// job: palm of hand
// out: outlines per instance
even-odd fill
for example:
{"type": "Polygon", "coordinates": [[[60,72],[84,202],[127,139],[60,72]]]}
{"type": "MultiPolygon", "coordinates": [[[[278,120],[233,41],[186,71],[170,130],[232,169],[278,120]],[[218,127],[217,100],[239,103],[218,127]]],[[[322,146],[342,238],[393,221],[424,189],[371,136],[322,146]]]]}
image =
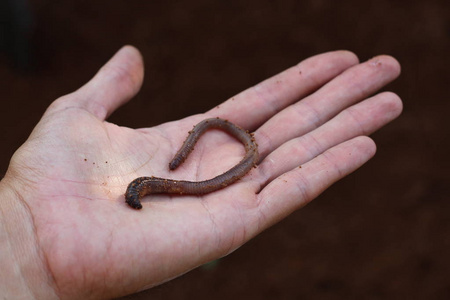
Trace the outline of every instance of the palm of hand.
{"type": "MultiPolygon", "coordinates": [[[[168,163],[183,141],[188,131],[201,117],[195,117],[149,129],[132,130],[99,120],[87,111],[58,103],[47,123],[44,118],[44,126],[36,128],[27,144],[20,149],[13,160],[27,161],[26,156],[31,154],[35,163],[27,168],[38,171],[35,175],[35,200],[29,203],[33,214],[46,217],[34,221],[55,277],[63,278],[69,268],[72,274],[66,281],[57,284],[74,287],[73,277],[111,278],[111,282],[117,279],[117,273],[111,273],[111,265],[122,270],[149,260],[161,261],[165,257],[184,257],[189,260],[193,252],[199,253],[204,247],[205,252],[197,263],[203,263],[215,257],[221,256],[245,241],[245,224],[236,223],[232,215],[239,216],[239,204],[232,203],[244,199],[255,198],[255,183],[245,179],[222,191],[200,197],[186,196],[153,195],[144,199],[144,204],[149,198],[153,205],[137,212],[125,204],[123,194],[128,183],[138,176],[153,175],[168,178],[203,180],[218,174],[239,161],[243,151],[242,145],[224,133],[213,132],[205,134],[193,155],[197,162],[187,163],[187,167],[182,166],[178,172],[169,172],[168,163]],[[151,254],[138,255],[134,245],[140,245],[146,253],[151,248],[151,254]],[[228,213],[223,210],[223,201],[228,201],[228,213]],[[34,145],[34,136],[38,139],[38,146],[34,145]],[[221,233],[222,228],[234,229],[221,233]],[[218,149],[211,149],[214,144],[218,149]]],[[[174,265],[179,273],[187,266],[174,265]]],[[[156,276],[154,283],[163,280],[156,276]]],[[[124,273],[119,277],[132,275],[124,273]]]]}
{"type": "Polygon", "coordinates": [[[325,112],[322,121],[312,114],[313,99],[300,109],[289,109],[273,114],[293,103],[356,63],[354,57],[344,53],[326,54],[322,57],[309,60],[312,65],[334,62],[334,69],[310,82],[310,87],[301,91],[287,85],[284,90],[275,88],[281,80],[293,81],[294,70],[289,70],[260,85],[259,89],[271,94],[278,103],[267,101],[253,89],[243,93],[239,104],[231,100],[203,115],[194,116],[148,129],[133,130],[106,122],[104,118],[136,93],[142,80],[142,63],[136,51],[126,47],[86,87],[53,103],[28,140],[13,157],[9,173],[31,184],[21,193],[33,217],[38,244],[57,288],[64,295],[113,297],[160,283],[210,260],[227,254],[275,222],[311,200],[332,183],[360,166],[374,154],[374,144],[367,138],[353,138],[372,132],[396,117],[401,109],[398,98],[391,94],[382,94],[346,109],[398,75],[398,67],[392,59],[385,58],[386,69],[371,72],[378,82],[362,83],[358,96],[347,95],[347,105],[334,103],[334,111],[325,112]],[[136,211],[125,205],[123,195],[128,183],[138,176],[153,176],[197,181],[208,179],[225,171],[240,160],[244,151],[242,145],[224,133],[212,131],[205,134],[187,162],[176,171],[168,171],[168,163],[181,145],[192,126],[211,115],[223,117],[255,132],[262,159],[261,165],[239,181],[225,189],[203,196],[153,195],[145,199],[143,211],[136,211]],[[125,61],[131,61],[125,69],[136,78],[128,82],[105,76],[125,61]],[[114,85],[118,86],[113,100],[97,100],[109,98],[97,90],[114,85]],[[291,116],[303,108],[306,119],[293,126],[291,116]],[[259,114],[243,108],[247,100],[253,102],[259,114]],[[90,102],[79,101],[85,96],[90,102]],[[350,151],[353,159],[347,158],[350,151]]]}

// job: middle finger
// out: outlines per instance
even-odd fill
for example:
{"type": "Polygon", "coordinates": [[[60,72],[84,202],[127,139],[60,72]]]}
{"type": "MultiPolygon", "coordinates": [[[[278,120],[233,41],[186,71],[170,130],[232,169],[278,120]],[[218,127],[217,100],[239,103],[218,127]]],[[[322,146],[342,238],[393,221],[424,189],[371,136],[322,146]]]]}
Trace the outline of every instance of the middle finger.
{"type": "Polygon", "coordinates": [[[397,61],[393,58],[389,56],[379,56],[351,68],[335,78],[316,92],[300,101],[286,108],[270,119],[255,132],[255,138],[259,145],[259,150],[261,159],[287,141],[291,139],[302,135],[318,127],[347,107],[367,97],[397,77],[400,72],[400,67],[397,61]]]}

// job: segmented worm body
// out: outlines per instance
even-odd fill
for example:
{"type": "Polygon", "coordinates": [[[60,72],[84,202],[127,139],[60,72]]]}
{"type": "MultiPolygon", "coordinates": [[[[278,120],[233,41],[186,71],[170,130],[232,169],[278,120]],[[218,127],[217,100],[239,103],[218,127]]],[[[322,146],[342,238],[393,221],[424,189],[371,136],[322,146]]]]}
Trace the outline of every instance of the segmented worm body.
{"type": "Polygon", "coordinates": [[[225,187],[233,183],[245,175],[256,164],[258,157],[258,151],[256,142],[251,134],[229,121],[218,118],[213,118],[204,120],[195,126],[175,156],[169,164],[169,168],[173,170],[183,163],[202,134],[209,129],[220,129],[230,134],[244,144],[246,153],[243,159],[235,166],[226,172],[220,175],[208,180],[196,182],[179,180],[167,179],[155,177],[140,177],[132,181],[128,186],[125,195],[126,202],[133,208],[138,209],[143,208],[140,199],[145,195],[158,193],[185,194],[199,195],[209,193],[225,187]]]}

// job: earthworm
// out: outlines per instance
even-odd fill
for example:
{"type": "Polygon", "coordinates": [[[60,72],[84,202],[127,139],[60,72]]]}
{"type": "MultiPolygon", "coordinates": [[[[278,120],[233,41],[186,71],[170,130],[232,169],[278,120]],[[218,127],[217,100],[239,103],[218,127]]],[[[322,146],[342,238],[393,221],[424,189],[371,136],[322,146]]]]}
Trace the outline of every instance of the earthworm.
{"type": "Polygon", "coordinates": [[[225,187],[233,183],[245,175],[251,168],[255,166],[258,159],[258,152],[257,145],[252,134],[236,125],[226,120],[218,118],[205,119],[194,127],[181,147],[169,164],[169,168],[173,170],[183,163],[187,157],[194,148],[194,146],[202,134],[209,129],[220,129],[228,133],[244,144],[246,152],[245,156],[239,163],[229,170],[222,174],[208,180],[195,182],[189,181],[168,179],[151,176],[152,177],[139,177],[132,181],[128,186],[125,195],[126,202],[133,208],[138,209],[143,208],[140,199],[144,196],[150,194],[162,193],[200,195],[209,193],[225,187]]]}

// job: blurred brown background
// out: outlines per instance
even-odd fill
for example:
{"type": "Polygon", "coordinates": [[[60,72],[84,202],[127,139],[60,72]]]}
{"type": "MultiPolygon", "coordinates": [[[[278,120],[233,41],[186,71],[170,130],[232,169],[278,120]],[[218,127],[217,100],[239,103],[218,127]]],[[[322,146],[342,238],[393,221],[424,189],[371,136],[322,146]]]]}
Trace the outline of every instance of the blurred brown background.
{"type": "Polygon", "coordinates": [[[229,256],[148,291],[131,296],[125,299],[242,299],[250,297],[259,299],[450,299],[450,205],[448,147],[449,130],[450,42],[450,4],[449,0],[395,1],[330,1],[323,0],[287,1],[166,1],[166,5],[142,0],[129,1],[1,0],[0,73],[1,90],[0,129],[1,144],[0,175],[5,173],[11,155],[24,141],[51,101],[80,87],[124,44],[133,44],[141,50],[146,64],[146,79],[139,95],[115,113],[109,120],[124,126],[146,127],[205,111],[244,89],[312,55],[336,49],[353,50],[363,61],[377,54],[391,54],[402,63],[402,76],[387,88],[403,97],[405,108],[400,118],[373,136],[378,146],[378,154],[365,167],[338,183],[306,207],[264,233],[229,256]]]}

